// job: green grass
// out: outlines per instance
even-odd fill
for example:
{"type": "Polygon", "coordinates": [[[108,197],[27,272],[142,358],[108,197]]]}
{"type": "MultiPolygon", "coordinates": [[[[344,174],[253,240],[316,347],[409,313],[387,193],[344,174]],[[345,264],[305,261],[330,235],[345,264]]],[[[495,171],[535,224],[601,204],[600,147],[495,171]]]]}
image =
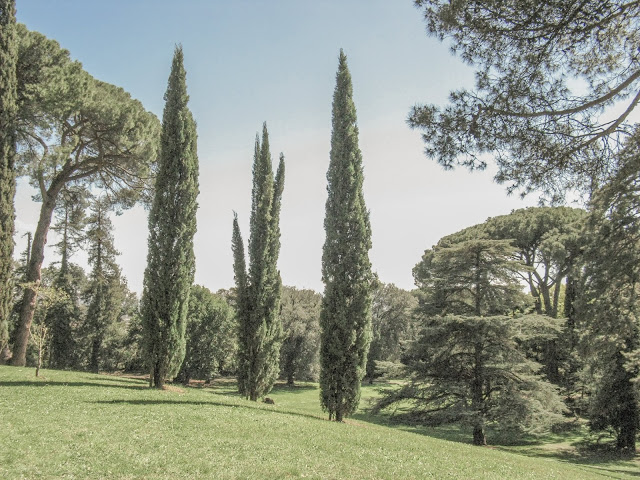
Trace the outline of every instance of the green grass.
{"type": "MultiPolygon", "coordinates": [[[[591,457],[591,462],[545,450],[540,446],[482,448],[442,438],[460,438],[456,431],[388,426],[362,412],[343,424],[328,422],[320,409],[316,385],[308,384],[293,388],[279,386],[269,395],[277,405],[249,402],[236,395],[231,381],[217,381],[213,387],[163,391],[148,389],[144,380],[102,375],[44,370],[44,379],[35,379],[33,368],[0,367],[0,479],[60,478],[77,479],[93,478],[148,479],[213,478],[321,478],[388,479],[405,478],[493,478],[497,479],[542,478],[575,479],[640,478],[637,460],[622,460],[591,457]]],[[[363,397],[375,395],[375,389],[365,388],[363,397]]]]}

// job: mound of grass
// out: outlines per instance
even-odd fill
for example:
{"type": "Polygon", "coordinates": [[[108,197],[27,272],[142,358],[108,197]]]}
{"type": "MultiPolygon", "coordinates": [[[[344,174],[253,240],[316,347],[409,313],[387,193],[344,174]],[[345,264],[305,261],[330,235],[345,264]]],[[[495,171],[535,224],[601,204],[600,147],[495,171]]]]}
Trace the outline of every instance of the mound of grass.
{"type": "Polygon", "coordinates": [[[431,437],[419,431],[408,431],[368,422],[365,413],[342,424],[327,421],[320,410],[316,385],[306,384],[291,388],[279,385],[270,395],[276,405],[246,401],[235,394],[233,382],[217,382],[210,388],[184,388],[161,391],[148,388],[145,380],[104,375],[44,370],[42,379],[35,378],[33,369],[0,366],[0,478],[72,478],[166,479],[197,478],[321,478],[388,479],[405,478],[491,478],[500,479],[541,478],[576,479],[603,478],[634,478],[634,474],[616,466],[576,464],[551,458],[531,457],[497,449],[482,448],[431,437]]]}

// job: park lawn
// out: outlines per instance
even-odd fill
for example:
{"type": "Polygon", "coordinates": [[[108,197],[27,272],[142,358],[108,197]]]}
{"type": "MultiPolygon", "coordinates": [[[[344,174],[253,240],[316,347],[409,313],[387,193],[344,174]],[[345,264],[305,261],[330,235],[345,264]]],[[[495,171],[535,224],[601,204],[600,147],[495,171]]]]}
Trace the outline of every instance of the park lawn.
{"type": "MultiPolygon", "coordinates": [[[[327,421],[319,407],[317,386],[306,383],[292,389],[280,384],[270,395],[276,405],[250,402],[237,396],[232,380],[216,381],[212,388],[192,388],[174,387],[164,391],[149,389],[145,380],[117,376],[45,370],[36,379],[33,368],[0,366],[0,479],[63,478],[173,479],[188,478],[316,478],[321,479],[472,478],[519,479],[550,478],[567,479],[638,478],[638,461],[609,459],[584,463],[563,455],[541,454],[529,446],[517,453],[500,448],[483,448],[431,436],[428,430],[385,426],[362,411],[342,424],[327,421]]],[[[365,386],[363,397],[375,396],[375,389],[365,386]]],[[[442,436],[442,429],[433,434],[442,436]]]]}

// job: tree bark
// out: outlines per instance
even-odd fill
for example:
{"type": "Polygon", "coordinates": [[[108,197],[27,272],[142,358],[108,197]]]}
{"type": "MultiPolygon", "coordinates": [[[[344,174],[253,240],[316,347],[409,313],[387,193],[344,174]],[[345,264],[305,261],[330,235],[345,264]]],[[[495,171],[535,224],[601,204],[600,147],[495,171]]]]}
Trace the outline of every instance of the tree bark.
{"type": "Polygon", "coordinates": [[[11,364],[15,366],[26,366],[26,352],[32,323],[37,303],[37,292],[41,279],[41,270],[44,259],[44,251],[47,241],[47,236],[52,220],[52,215],[56,205],[57,196],[65,182],[57,177],[49,189],[43,196],[43,202],[37,227],[33,238],[32,249],[26,275],[26,281],[29,285],[25,288],[15,339],[11,364]]]}

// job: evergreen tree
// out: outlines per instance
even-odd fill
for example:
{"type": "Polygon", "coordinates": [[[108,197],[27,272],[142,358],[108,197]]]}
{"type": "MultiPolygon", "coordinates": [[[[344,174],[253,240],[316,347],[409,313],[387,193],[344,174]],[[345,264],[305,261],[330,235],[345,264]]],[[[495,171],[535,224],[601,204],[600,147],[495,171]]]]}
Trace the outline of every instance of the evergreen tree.
{"type": "Polygon", "coordinates": [[[53,283],[54,287],[65,294],[48,309],[45,321],[51,335],[49,350],[49,367],[62,369],[70,367],[74,364],[75,346],[72,329],[72,324],[78,322],[80,316],[79,307],[79,286],[70,267],[69,259],[84,238],[83,231],[85,224],[86,191],[66,188],[61,193],[61,202],[59,207],[56,211],[57,221],[53,228],[61,236],[61,240],[56,246],[61,258],[59,271],[53,283]]]}
{"type": "Polygon", "coordinates": [[[236,352],[236,329],[233,312],[226,300],[220,295],[213,293],[203,286],[192,285],[188,310],[188,323],[186,333],[186,355],[178,376],[179,381],[188,384],[192,378],[208,381],[231,366],[236,352]]]}
{"type": "Polygon", "coordinates": [[[88,308],[84,328],[89,344],[89,369],[95,373],[99,371],[102,358],[102,349],[107,330],[115,323],[119,316],[121,311],[125,293],[121,278],[120,269],[116,262],[117,251],[113,242],[112,223],[108,216],[109,212],[109,205],[106,198],[100,198],[94,202],[88,220],[88,227],[87,237],[89,244],[89,263],[92,267],[89,286],[86,297],[88,308]]]}
{"type": "Polygon", "coordinates": [[[255,401],[270,391],[279,374],[279,358],[282,339],[282,326],[279,314],[282,284],[277,265],[280,247],[280,235],[279,220],[284,180],[284,158],[281,153],[278,168],[274,179],[266,122],[263,126],[262,142],[256,137],[253,170],[252,206],[250,219],[249,258],[249,268],[247,273],[243,243],[236,215],[234,219],[232,246],[234,258],[234,270],[237,293],[237,306],[239,329],[238,387],[240,393],[249,399],[255,401]]]}
{"type": "Polygon", "coordinates": [[[371,336],[370,308],[373,278],[368,253],[371,247],[371,228],[363,194],[363,170],[361,153],[358,146],[358,132],[355,106],[352,97],[352,84],[345,54],[341,50],[333,100],[332,129],[330,163],[327,175],[328,185],[328,196],[324,223],[326,234],[322,262],[322,276],[325,287],[320,320],[321,326],[321,372],[320,376],[321,404],[332,420],[341,421],[346,416],[354,412],[358,405],[360,396],[360,383],[364,375],[371,336]]]}
{"type": "Polygon", "coordinates": [[[418,304],[417,295],[399,288],[392,284],[379,283],[374,290],[372,301],[372,339],[367,359],[366,376],[371,385],[375,378],[381,374],[380,370],[397,370],[405,343],[415,339],[417,333],[416,322],[414,313],[418,304]]]}
{"type": "Polygon", "coordinates": [[[542,190],[553,200],[565,199],[566,192],[578,189],[588,194],[616,169],[616,154],[633,130],[632,113],[640,102],[640,68],[637,33],[640,27],[640,3],[635,0],[588,0],[580,1],[554,0],[413,0],[424,16],[428,33],[440,39],[450,41],[451,49],[476,70],[474,90],[461,89],[451,93],[449,104],[442,108],[435,105],[416,105],[409,115],[409,125],[423,132],[426,153],[446,168],[459,165],[474,169],[484,169],[488,158],[494,158],[497,166],[496,181],[507,183],[509,191],[542,190]],[[614,104],[613,116],[600,114],[614,104]]]}
{"type": "Polygon", "coordinates": [[[175,50],[171,71],[165,96],[160,151],[153,204],[149,216],[149,247],[141,309],[143,318],[148,365],[152,374],[151,382],[158,388],[163,388],[166,378],[176,375],[185,356],[185,331],[189,294],[195,272],[195,258],[193,250],[193,237],[195,233],[198,189],[198,170],[196,124],[187,106],[188,99],[182,49],[179,45],[175,50]]]}
{"type": "Polygon", "coordinates": [[[312,381],[317,381],[319,372],[319,343],[320,336],[319,317],[322,300],[322,296],[315,291],[306,289],[299,290],[294,287],[283,287],[281,306],[281,314],[284,336],[280,358],[281,377],[287,378],[287,384],[293,386],[296,379],[312,381]]]}
{"type": "Polygon", "coordinates": [[[254,400],[270,391],[278,373],[278,361],[282,328],[278,314],[280,299],[281,282],[277,266],[280,244],[279,217],[281,197],[284,184],[284,159],[282,154],[275,180],[272,171],[266,123],[263,127],[262,146],[256,137],[253,171],[252,208],[250,220],[249,257],[249,269],[247,273],[243,244],[236,217],[234,221],[233,247],[234,251],[234,268],[236,276],[239,330],[239,357],[238,372],[240,392],[248,398],[254,400]]]}
{"type": "Polygon", "coordinates": [[[473,428],[473,444],[485,445],[485,426],[491,422],[509,430],[524,431],[544,430],[561,409],[561,402],[554,389],[539,373],[540,365],[528,358],[521,344],[533,341],[540,342],[555,338],[562,327],[548,317],[535,315],[517,317],[513,313],[526,307],[527,299],[518,280],[518,272],[523,266],[514,260],[516,248],[507,241],[482,238],[483,229],[481,224],[443,238],[431,249],[427,250],[413,271],[416,283],[421,290],[420,310],[426,318],[424,328],[403,359],[412,380],[396,392],[388,392],[378,404],[378,409],[402,401],[410,400],[413,405],[411,414],[432,423],[463,423],[473,428]]]}
{"type": "Polygon", "coordinates": [[[0,0],[0,155],[0,352],[7,345],[9,338],[9,321],[12,299],[11,275],[14,245],[13,238],[14,228],[15,162],[16,145],[15,126],[17,107],[17,81],[16,77],[17,47],[15,8],[15,0],[0,0]]]}
{"type": "Polygon", "coordinates": [[[150,185],[152,163],[156,157],[159,122],[155,116],[148,112],[123,89],[97,80],[83,70],[81,64],[70,59],[70,54],[57,43],[36,32],[28,31],[24,25],[17,24],[19,42],[17,74],[18,100],[17,140],[19,154],[15,162],[18,172],[29,177],[31,184],[38,189],[38,199],[42,202],[38,221],[34,234],[17,328],[14,334],[12,365],[25,365],[30,328],[36,307],[37,289],[40,282],[47,238],[53,214],[65,186],[71,185],[89,192],[93,189],[107,190],[120,208],[127,208],[139,201],[150,185]]]}
{"type": "Polygon", "coordinates": [[[637,382],[640,377],[640,364],[632,361],[640,352],[640,317],[638,295],[640,284],[640,193],[637,174],[640,169],[640,136],[637,132],[620,155],[620,170],[610,183],[595,194],[592,206],[591,218],[588,227],[588,239],[583,256],[582,275],[576,306],[582,334],[581,349],[592,375],[593,396],[590,402],[589,415],[591,428],[595,430],[613,429],[616,434],[616,446],[620,451],[635,452],[637,435],[640,428],[640,395],[637,389],[637,382]]]}

